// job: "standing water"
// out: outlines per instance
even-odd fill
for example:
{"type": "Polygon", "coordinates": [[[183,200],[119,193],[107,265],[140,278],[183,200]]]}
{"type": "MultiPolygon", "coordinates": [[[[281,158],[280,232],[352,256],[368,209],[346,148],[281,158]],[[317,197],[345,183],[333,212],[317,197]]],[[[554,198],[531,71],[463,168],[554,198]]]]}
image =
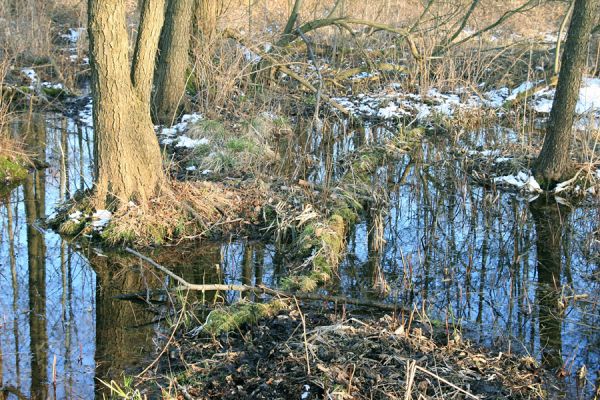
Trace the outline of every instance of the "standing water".
{"type": "MultiPolygon", "coordinates": [[[[584,364],[590,372],[600,368],[599,296],[600,270],[597,203],[587,201],[574,208],[539,199],[531,202],[519,196],[469,184],[463,165],[450,156],[452,148],[445,142],[426,141],[402,160],[380,167],[377,180],[390,185],[390,200],[369,210],[364,222],[355,226],[348,239],[348,253],[330,290],[358,297],[374,297],[411,307],[451,326],[462,325],[465,335],[504,351],[531,355],[546,366],[570,375],[584,364]]],[[[138,373],[158,355],[169,332],[165,319],[165,299],[160,297],[144,303],[119,300],[119,295],[162,287],[168,280],[129,256],[100,250],[83,240],[69,241],[40,226],[40,219],[53,212],[54,205],[91,184],[93,143],[91,130],[66,117],[52,114],[32,117],[17,125],[18,132],[49,167],[32,172],[21,185],[3,194],[0,203],[0,389],[9,398],[93,398],[105,388],[101,380],[123,382],[123,376],[138,373]]],[[[153,252],[150,256],[193,283],[233,283],[277,285],[278,279],[287,273],[272,243],[249,243],[242,241],[164,248],[153,252]]],[[[313,170],[301,172],[307,179],[321,183],[334,182],[338,158],[384,132],[371,129],[349,129],[345,126],[324,138],[310,137],[313,170]]]]}

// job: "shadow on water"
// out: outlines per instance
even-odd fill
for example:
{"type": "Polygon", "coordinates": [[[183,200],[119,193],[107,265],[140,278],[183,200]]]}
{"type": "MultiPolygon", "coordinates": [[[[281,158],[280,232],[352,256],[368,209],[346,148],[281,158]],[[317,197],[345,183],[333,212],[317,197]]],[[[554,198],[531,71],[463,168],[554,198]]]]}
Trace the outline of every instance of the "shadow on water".
{"type": "MultiPolygon", "coordinates": [[[[597,233],[600,217],[597,204],[583,204],[571,209],[540,200],[530,203],[517,196],[469,184],[464,165],[451,156],[453,143],[443,140],[427,140],[403,158],[378,169],[372,181],[389,185],[389,199],[371,204],[363,219],[348,235],[348,255],[328,290],[358,297],[370,297],[412,306],[439,320],[462,325],[470,337],[489,346],[532,355],[548,367],[571,372],[585,364],[591,372],[600,368],[599,266],[597,233]]],[[[136,374],[159,354],[175,320],[165,294],[139,301],[124,301],[118,296],[176,285],[136,259],[118,253],[101,251],[83,241],[73,244],[38,226],[37,221],[51,211],[56,203],[91,185],[93,141],[91,131],[68,118],[51,114],[23,122],[16,129],[26,133],[28,143],[50,167],[31,173],[25,182],[5,196],[0,203],[0,395],[10,398],[94,398],[105,388],[97,379],[123,381],[122,374],[136,374]]],[[[271,243],[239,241],[166,247],[152,251],[149,256],[192,283],[238,283],[275,286],[286,272],[285,254],[271,243]]],[[[392,131],[368,125],[355,129],[344,123],[331,127],[322,137],[303,129],[297,140],[281,140],[282,170],[297,178],[325,185],[335,181],[343,171],[339,161],[358,147],[388,138],[392,131]]],[[[477,131],[463,141],[470,146],[501,142],[509,130],[477,131]]],[[[188,293],[188,301],[235,301],[250,293],[188,293]]]]}

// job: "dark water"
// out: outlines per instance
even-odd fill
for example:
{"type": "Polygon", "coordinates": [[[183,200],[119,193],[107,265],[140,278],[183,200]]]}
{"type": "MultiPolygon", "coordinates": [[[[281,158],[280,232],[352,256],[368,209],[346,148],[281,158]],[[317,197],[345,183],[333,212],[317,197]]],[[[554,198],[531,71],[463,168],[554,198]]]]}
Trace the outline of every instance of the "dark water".
{"type": "MultiPolygon", "coordinates": [[[[597,306],[600,299],[599,203],[590,201],[571,208],[540,200],[534,202],[469,184],[461,164],[449,157],[451,147],[446,141],[428,141],[407,157],[378,169],[375,181],[390,188],[389,203],[374,204],[365,221],[355,227],[348,240],[348,255],[330,289],[352,296],[373,297],[426,311],[431,317],[463,326],[466,334],[489,346],[531,355],[550,368],[564,367],[570,374],[564,389],[573,395],[572,373],[585,364],[592,380],[600,365],[600,318],[597,306]]],[[[168,286],[168,280],[136,259],[81,244],[73,244],[40,227],[37,220],[51,213],[55,204],[78,189],[89,187],[91,180],[92,132],[57,114],[33,118],[14,127],[49,164],[49,168],[32,173],[24,183],[2,198],[0,205],[0,379],[7,398],[91,398],[104,388],[97,378],[123,381],[122,371],[129,375],[139,372],[157,356],[170,332],[167,327],[170,313],[167,297],[154,296],[151,303],[118,300],[117,295],[168,286]]],[[[194,283],[236,283],[277,285],[278,279],[287,273],[274,245],[238,240],[231,242],[163,248],[152,253],[152,258],[194,283]]],[[[300,142],[282,143],[282,151],[297,158],[282,170],[319,183],[332,183],[341,172],[338,160],[357,147],[389,135],[389,131],[371,128],[352,129],[342,124],[322,135],[302,136],[300,142]]],[[[512,135],[510,129],[472,134],[468,140],[471,145],[498,145],[512,135]]],[[[227,292],[227,301],[233,301],[240,295],[227,292]]]]}

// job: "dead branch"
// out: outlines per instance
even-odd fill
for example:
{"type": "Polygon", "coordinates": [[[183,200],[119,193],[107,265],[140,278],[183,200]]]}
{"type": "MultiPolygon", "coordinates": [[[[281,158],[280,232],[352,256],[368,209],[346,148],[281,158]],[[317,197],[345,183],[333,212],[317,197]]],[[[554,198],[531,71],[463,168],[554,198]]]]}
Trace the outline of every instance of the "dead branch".
{"type": "Polygon", "coordinates": [[[139,258],[167,275],[177,281],[180,285],[172,290],[176,290],[210,291],[228,291],[251,292],[257,294],[265,294],[279,298],[287,298],[291,299],[295,298],[304,300],[329,302],[339,304],[348,304],[358,306],[375,308],[383,310],[396,312],[401,311],[411,311],[406,308],[398,305],[367,300],[354,299],[344,296],[333,296],[314,293],[296,292],[290,293],[269,288],[263,285],[256,286],[252,286],[240,284],[195,284],[187,282],[185,279],[175,274],[167,268],[157,263],[150,258],[130,248],[126,248],[125,251],[139,258]]]}
{"type": "MultiPolygon", "coordinates": [[[[292,70],[283,65],[279,65],[280,63],[271,55],[247,43],[240,34],[230,29],[226,29],[223,33],[224,36],[237,41],[239,43],[257,54],[272,65],[277,65],[276,68],[283,72],[298,82],[303,86],[316,94],[318,93],[318,89],[308,81],[292,70]]],[[[347,109],[327,95],[323,93],[320,96],[332,106],[345,115],[350,115],[350,113],[347,109]]]]}

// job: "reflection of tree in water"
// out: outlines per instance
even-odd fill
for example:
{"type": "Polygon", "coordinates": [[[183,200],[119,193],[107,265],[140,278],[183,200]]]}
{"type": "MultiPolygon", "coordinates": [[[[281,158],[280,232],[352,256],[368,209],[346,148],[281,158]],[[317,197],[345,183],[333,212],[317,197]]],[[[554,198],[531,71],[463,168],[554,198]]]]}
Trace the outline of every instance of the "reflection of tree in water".
{"type": "Polygon", "coordinates": [[[97,368],[96,376],[102,379],[115,378],[138,362],[151,357],[154,349],[152,340],[156,334],[152,321],[156,315],[149,311],[147,305],[120,300],[114,297],[123,293],[137,292],[150,288],[161,288],[160,280],[140,268],[139,261],[126,257],[110,254],[106,256],[90,256],[89,260],[96,274],[96,351],[95,356],[97,368]]]}
{"type": "Polygon", "coordinates": [[[562,260],[562,249],[563,221],[567,219],[571,210],[566,207],[562,207],[553,201],[539,199],[530,206],[536,229],[537,266],[538,284],[536,290],[536,297],[539,309],[539,328],[540,344],[542,348],[542,361],[545,366],[552,368],[560,368],[563,364],[561,352],[562,346],[561,327],[563,315],[562,309],[559,305],[561,300],[560,296],[562,260]]]}
{"type": "MultiPolygon", "coordinates": [[[[46,328],[46,247],[43,234],[35,225],[37,220],[45,216],[45,171],[42,169],[29,174],[24,183],[24,198],[27,228],[27,242],[29,273],[28,287],[29,291],[29,306],[30,310],[29,317],[31,364],[31,398],[46,398],[48,390],[47,364],[48,360],[48,336],[46,328]]],[[[35,151],[36,148],[42,149],[46,139],[46,134],[44,121],[34,117],[29,123],[26,139],[29,148],[35,151]]],[[[36,152],[40,158],[43,158],[44,152],[41,150],[36,152]]]]}
{"type": "MultiPolygon", "coordinates": [[[[97,365],[96,376],[103,380],[117,378],[124,372],[138,371],[151,362],[156,353],[156,337],[164,338],[153,321],[157,319],[157,314],[149,310],[147,304],[122,300],[115,297],[122,294],[142,292],[148,289],[161,289],[166,281],[155,269],[145,268],[139,259],[128,255],[118,254],[108,254],[101,256],[89,256],[92,267],[96,273],[96,352],[95,356],[97,365]]],[[[175,273],[191,283],[220,283],[219,267],[221,258],[220,245],[207,245],[184,248],[165,248],[157,250],[150,256],[157,262],[168,266],[175,273]]],[[[194,292],[187,295],[187,301],[201,300],[202,293],[194,292]]],[[[205,293],[204,297],[208,302],[214,297],[215,293],[205,293]]],[[[103,385],[97,385],[97,390],[104,390],[103,385]]],[[[169,286],[176,286],[176,282],[171,282],[169,286]]]]}

